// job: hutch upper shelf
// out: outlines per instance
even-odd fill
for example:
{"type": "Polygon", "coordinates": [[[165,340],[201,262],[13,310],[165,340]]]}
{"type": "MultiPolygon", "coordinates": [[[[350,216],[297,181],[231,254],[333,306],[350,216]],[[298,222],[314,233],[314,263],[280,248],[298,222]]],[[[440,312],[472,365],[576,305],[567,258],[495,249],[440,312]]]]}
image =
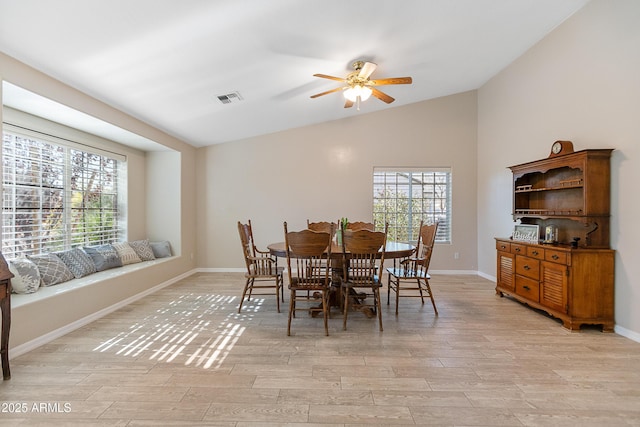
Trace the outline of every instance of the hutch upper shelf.
{"type": "Polygon", "coordinates": [[[559,227],[559,242],[567,244],[578,237],[582,247],[609,248],[610,184],[610,158],[612,149],[588,149],[548,158],[509,167],[513,174],[513,218],[527,224],[537,224],[543,227],[551,223],[559,227]]]}

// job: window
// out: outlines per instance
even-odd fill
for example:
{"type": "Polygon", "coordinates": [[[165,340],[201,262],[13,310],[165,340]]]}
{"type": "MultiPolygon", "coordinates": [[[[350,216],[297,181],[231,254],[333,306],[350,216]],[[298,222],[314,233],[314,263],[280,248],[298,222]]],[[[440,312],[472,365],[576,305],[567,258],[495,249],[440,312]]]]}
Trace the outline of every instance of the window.
{"type": "Polygon", "coordinates": [[[63,250],[78,246],[93,245],[115,242],[125,233],[125,228],[119,220],[123,212],[123,206],[119,198],[124,162],[116,159],[117,155],[110,156],[93,152],[87,147],[72,143],[68,145],[60,144],[54,137],[38,136],[33,132],[23,134],[11,130],[3,132],[2,157],[3,171],[2,252],[8,258],[63,250]]]}
{"type": "Polygon", "coordinates": [[[451,170],[447,168],[427,169],[375,168],[373,176],[373,212],[374,222],[379,226],[388,222],[389,226],[388,240],[392,241],[407,242],[415,242],[417,239],[420,222],[431,223],[438,221],[439,225],[435,242],[446,243],[451,243],[451,170]]]}

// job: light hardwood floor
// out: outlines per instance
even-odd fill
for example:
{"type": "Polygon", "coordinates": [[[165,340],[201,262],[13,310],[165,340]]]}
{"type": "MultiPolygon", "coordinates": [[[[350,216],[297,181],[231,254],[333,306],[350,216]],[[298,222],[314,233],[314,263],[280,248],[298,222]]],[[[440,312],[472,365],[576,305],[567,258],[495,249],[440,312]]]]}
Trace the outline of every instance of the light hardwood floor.
{"type": "Polygon", "coordinates": [[[293,321],[291,338],[286,336],[286,304],[278,315],[273,297],[260,297],[247,304],[239,316],[237,306],[243,280],[242,274],[196,274],[12,361],[12,379],[0,383],[0,425],[143,426],[292,426],[301,425],[346,426],[370,423],[381,425],[590,426],[640,425],[640,344],[612,333],[602,333],[592,326],[573,333],[563,329],[559,322],[510,299],[496,297],[492,282],[475,276],[434,276],[432,283],[440,315],[436,317],[430,304],[414,299],[401,300],[399,317],[394,316],[394,305],[386,306],[386,288],[383,300],[384,333],[378,331],[377,320],[355,312],[349,319],[348,331],[342,331],[342,318],[334,308],[329,337],[324,336],[321,318],[299,317],[293,321]],[[26,413],[14,413],[23,402],[26,413]]]}

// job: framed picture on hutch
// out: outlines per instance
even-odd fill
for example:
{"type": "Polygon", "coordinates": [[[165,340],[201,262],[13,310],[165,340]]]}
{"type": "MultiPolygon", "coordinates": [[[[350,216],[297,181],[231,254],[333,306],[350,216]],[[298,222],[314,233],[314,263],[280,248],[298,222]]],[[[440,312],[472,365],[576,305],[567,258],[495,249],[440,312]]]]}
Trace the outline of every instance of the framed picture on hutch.
{"type": "Polygon", "coordinates": [[[539,225],[522,224],[514,225],[513,237],[512,235],[514,241],[519,241],[531,243],[538,243],[539,239],[539,225]]]}

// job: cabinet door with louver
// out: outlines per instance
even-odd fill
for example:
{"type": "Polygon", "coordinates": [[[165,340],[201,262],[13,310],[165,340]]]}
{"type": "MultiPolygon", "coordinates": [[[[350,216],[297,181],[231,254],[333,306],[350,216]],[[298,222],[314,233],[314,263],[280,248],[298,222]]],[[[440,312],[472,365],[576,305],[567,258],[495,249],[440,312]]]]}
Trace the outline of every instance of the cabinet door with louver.
{"type": "Polygon", "coordinates": [[[515,291],[515,255],[507,252],[498,252],[497,260],[498,264],[497,269],[497,286],[503,288],[509,291],[515,291]]]}
{"type": "Polygon", "coordinates": [[[568,313],[568,269],[566,265],[559,264],[543,261],[541,265],[540,277],[541,281],[540,286],[540,303],[546,307],[564,313],[568,313]]]}

